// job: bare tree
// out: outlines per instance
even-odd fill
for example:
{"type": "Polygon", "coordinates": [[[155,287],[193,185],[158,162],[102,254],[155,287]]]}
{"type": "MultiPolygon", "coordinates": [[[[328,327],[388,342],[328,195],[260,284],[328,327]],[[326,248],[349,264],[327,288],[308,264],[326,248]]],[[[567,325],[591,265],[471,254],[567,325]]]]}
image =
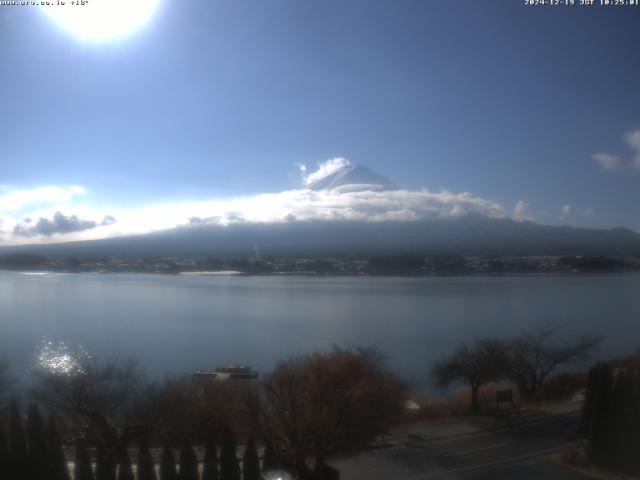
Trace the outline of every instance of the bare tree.
{"type": "Polygon", "coordinates": [[[76,371],[69,373],[54,373],[42,374],[38,385],[34,390],[34,396],[50,406],[63,412],[77,425],[85,426],[87,435],[98,449],[99,455],[98,462],[101,466],[103,478],[114,478],[116,465],[130,442],[144,434],[154,425],[154,405],[142,373],[134,361],[111,360],[104,362],[85,361],[76,371]]]}
{"type": "Polygon", "coordinates": [[[516,384],[521,394],[530,399],[535,397],[552,371],[561,366],[565,366],[581,362],[588,359],[602,339],[589,333],[572,338],[558,338],[559,328],[544,328],[526,333],[515,338],[510,342],[509,357],[509,376],[516,384]]]}
{"type": "Polygon", "coordinates": [[[223,382],[205,377],[195,377],[191,375],[169,377],[154,387],[157,415],[161,420],[161,432],[165,440],[178,444],[185,438],[189,438],[197,442],[205,443],[212,434],[219,433],[223,425],[242,423],[242,415],[245,411],[244,406],[245,390],[248,386],[235,381],[223,382]]]}
{"type": "Polygon", "coordinates": [[[390,421],[402,412],[406,386],[392,374],[380,367],[379,357],[373,355],[371,350],[357,350],[335,347],[332,351],[297,357],[282,362],[259,390],[250,395],[247,404],[254,427],[268,444],[277,448],[297,467],[300,473],[306,470],[306,459],[315,459],[317,464],[322,464],[327,454],[352,450],[369,443],[388,428],[390,421]]]}
{"type": "Polygon", "coordinates": [[[481,386],[489,382],[499,380],[506,375],[505,369],[509,357],[507,345],[500,339],[488,338],[477,341],[471,345],[461,344],[453,354],[436,363],[432,372],[437,385],[444,387],[456,382],[462,382],[468,384],[471,389],[471,411],[476,412],[480,411],[479,394],[481,386]]]}
{"type": "Polygon", "coordinates": [[[12,379],[10,375],[9,363],[5,360],[0,358],[0,399],[2,399],[8,392],[12,382],[12,379]]]}

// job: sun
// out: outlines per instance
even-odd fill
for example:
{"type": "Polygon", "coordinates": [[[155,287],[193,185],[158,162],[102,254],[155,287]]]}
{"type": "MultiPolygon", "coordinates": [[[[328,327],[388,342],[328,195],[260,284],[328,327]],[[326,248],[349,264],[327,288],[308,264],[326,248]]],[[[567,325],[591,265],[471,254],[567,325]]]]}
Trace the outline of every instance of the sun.
{"type": "Polygon", "coordinates": [[[48,5],[42,4],[41,9],[48,16],[58,25],[73,35],[83,40],[100,42],[120,38],[138,30],[150,21],[162,0],[83,0],[51,0],[48,5]]]}

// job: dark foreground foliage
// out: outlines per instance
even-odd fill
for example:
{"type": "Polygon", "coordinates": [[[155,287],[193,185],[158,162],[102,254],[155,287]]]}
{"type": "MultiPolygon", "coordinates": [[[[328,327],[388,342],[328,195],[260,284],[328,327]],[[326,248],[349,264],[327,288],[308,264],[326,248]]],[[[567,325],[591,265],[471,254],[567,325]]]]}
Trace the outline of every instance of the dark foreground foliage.
{"type": "Polygon", "coordinates": [[[45,423],[39,407],[31,403],[23,416],[16,400],[12,402],[8,420],[0,434],[0,472],[2,480],[186,480],[258,480],[265,470],[290,470],[300,478],[321,479],[319,472],[330,472],[324,462],[327,455],[358,450],[383,434],[402,413],[407,389],[401,381],[385,368],[386,357],[376,348],[336,348],[327,352],[304,355],[281,362],[273,373],[261,381],[221,381],[203,376],[172,377],[159,382],[148,382],[135,361],[79,359],[73,371],[61,373],[40,371],[29,396],[52,412],[45,423]],[[74,464],[73,475],[69,476],[64,449],[74,464]],[[196,452],[204,452],[199,459],[196,452]]]}
{"type": "Polygon", "coordinates": [[[612,369],[609,365],[602,363],[592,368],[588,376],[586,400],[584,404],[580,427],[580,434],[587,442],[587,452],[591,461],[597,465],[629,473],[640,471],[640,457],[637,452],[640,441],[640,385],[640,368],[634,367],[612,369]]]}

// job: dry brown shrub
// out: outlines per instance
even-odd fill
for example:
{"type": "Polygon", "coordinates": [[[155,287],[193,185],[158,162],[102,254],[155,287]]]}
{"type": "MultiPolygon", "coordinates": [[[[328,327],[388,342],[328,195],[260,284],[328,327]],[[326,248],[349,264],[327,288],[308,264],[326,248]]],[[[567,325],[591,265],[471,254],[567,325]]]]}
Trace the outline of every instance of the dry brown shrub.
{"type": "Polygon", "coordinates": [[[588,468],[590,465],[584,448],[576,442],[573,442],[562,447],[560,451],[557,454],[556,459],[561,463],[575,467],[582,468],[588,468]]]}
{"type": "Polygon", "coordinates": [[[578,392],[586,387],[588,373],[584,372],[575,372],[571,373],[567,372],[556,375],[547,380],[543,386],[538,396],[538,400],[543,402],[552,401],[558,401],[569,400],[578,392]]]}

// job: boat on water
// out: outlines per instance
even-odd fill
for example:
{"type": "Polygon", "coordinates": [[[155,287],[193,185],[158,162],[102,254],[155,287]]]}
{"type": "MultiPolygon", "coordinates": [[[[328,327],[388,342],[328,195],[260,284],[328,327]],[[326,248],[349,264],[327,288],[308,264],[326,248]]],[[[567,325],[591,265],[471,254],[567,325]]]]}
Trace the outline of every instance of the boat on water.
{"type": "Polygon", "coordinates": [[[217,367],[214,371],[204,370],[197,370],[193,372],[193,375],[199,377],[206,377],[215,379],[220,381],[233,380],[246,380],[257,379],[259,376],[259,372],[251,369],[249,366],[231,365],[225,365],[227,366],[217,367]]]}

